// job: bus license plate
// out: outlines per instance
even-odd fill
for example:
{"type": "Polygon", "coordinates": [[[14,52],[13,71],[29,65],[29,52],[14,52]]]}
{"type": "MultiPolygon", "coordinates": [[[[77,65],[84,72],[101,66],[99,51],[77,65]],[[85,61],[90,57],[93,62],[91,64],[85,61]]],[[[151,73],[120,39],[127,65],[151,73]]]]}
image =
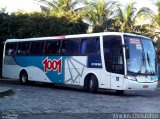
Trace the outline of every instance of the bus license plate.
{"type": "Polygon", "coordinates": [[[143,85],[143,88],[148,88],[148,85],[143,85]]]}

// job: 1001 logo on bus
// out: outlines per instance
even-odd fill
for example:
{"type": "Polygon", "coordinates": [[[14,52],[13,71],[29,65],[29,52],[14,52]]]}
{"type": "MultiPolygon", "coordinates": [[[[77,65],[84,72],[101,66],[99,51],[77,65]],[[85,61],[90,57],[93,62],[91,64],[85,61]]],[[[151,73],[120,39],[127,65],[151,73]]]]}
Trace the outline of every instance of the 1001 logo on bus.
{"type": "Polygon", "coordinates": [[[58,74],[61,74],[62,70],[62,58],[58,59],[59,60],[53,59],[55,60],[48,59],[48,57],[43,61],[44,71],[46,74],[47,72],[52,70],[53,71],[58,71],[58,74]]]}

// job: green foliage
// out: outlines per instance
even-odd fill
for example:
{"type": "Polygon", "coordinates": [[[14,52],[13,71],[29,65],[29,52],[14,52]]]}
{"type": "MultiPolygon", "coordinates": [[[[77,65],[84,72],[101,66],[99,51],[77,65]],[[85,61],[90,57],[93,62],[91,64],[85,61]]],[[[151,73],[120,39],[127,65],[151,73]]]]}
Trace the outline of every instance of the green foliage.
{"type": "MultiPolygon", "coordinates": [[[[74,16],[70,17],[66,17],[65,15],[57,16],[46,15],[42,13],[34,13],[30,14],[24,13],[26,14],[18,13],[14,13],[10,15],[6,13],[2,12],[0,12],[0,44],[7,39],[16,38],[25,38],[38,37],[53,36],[62,35],[73,34],[77,34],[86,33],[87,29],[88,29],[88,25],[82,21],[79,17],[74,16]]],[[[1,68],[2,57],[3,45],[0,45],[0,66],[1,68]]]]}
{"type": "Polygon", "coordinates": [[[119,31],[126,32],[135,32],[134,30],[135,22],[136,24],[136,19],[142,15],[145,15],[143,14],[148,15],[152,13],[152,11],[148,8],[146,7],[140,8],[138,11],[135,7],[135,3],[131,0],[131,2],[125,6],[125,7],[124,11],[122,6],[121,8],[121,5],[118,4],[117,7],[118,8],[117,13],[117,25],[121,26],[118,28],[120,28],[119,31]]]}
{"type": "Polygon", "coordinates": [[[86,31],[88,27],[88,25],[84,23],[81,19],[72,20],[68,18],[62,16],[60,17],[46,15],[41,13],[23,14],[13,14],[9,15],[5,13],[0,13],[0,40],[1,42],[7,39],[14,38],[24,38],[35,37],[54,36],[58,35],[75,34],[86,33],[86,31]]]}
{"type": "Polygon", "coordinates": [[[160,37],[158,36],[157,35],[157,40],[154,44],[156,48],[157,56],[157,60],[160,65],[160,37]]]}
{"type": "Polygon", "coordinates": [[[75,9],[76,6],[79,2],[76,0],[73,2],[71,1],[73,0],[55,0],[51,1],[47,0],[36,0],[40,3],[44,3],[46,5],[44,7],[48,9],[49,10],[53,10],[60,13],[61,12],[71,12],[77,9],[75,9]]]}
{"type": "Polygon", "coordinates": [[[36,1],[40,4],[43,4],[41,5],[40,5],[42,13],[46,14],[47,15],[55,16],[59,18],[63,18],[68,19],[73,22],[73,21],[76,22],[83,19],[84,13],[84,11],[82,9],[76,8],[78,4],[79,5],[80,3],[84,3],[77,0],[71,1],[73,0],[55,0],[51,1],[47,0],[34,0],[36,1]]]}
{"type": "Polygon", "coordinates": [[[157,7],[157,15],[156,13],[153,17],[153,21],[154,27],[158,30],[160,30],[160,0],[157,0],[156,4],[155,2],[155,6],[157,7]]]}
{"type": "Polygon", "coordinates": [[[156,45],[158,52],[158,56],[160,56],[160,39],[159,37],[156,43],[156,45]]]}
{"type": "Polygon", "coordinates": [[[92,3],[90,1],[86,0],[86,6],[85,8],[86,16],[85,18],[92,24],[93,28],[93,32],[101,32],[108,28],[108,26],[109,22],[113,15],[114,11],[114,4],[116,3],[112,2],[107,2],[103,0],[93,0],[92,3]]]}
{"type": "MultiPolygon", "coordinates": [[[[160,0],[158,0],[155,2],[155,6],[157,7],[157,15],[156,13],[153,17],[152,16],[153,20],[154,29],[158,31],[159,33],[160,29],[160,0]]],[[[160,60],[160,35],[157,35],[157,39],[159,40],[156,41],[156,45],[158,52],[159,62],[160,60]]]]}
{"type": "Polygon", "coordinates": [[[75,14],[79,16],[79,13],[80,15],[82,10],[79,10],[79,8],[76,8],[78,4],[79,5],[81,3],[83,3],[77,0],[72,1],[74,0],[55,0],[51,1],[47,0],[34,0],[36,1],[40,4],[43,4],[39,6],[41,7],[41,10],[42,12],[46,14],[53,14],[59,16],[69,14],[70,16],[75,15],[75,14]]]}

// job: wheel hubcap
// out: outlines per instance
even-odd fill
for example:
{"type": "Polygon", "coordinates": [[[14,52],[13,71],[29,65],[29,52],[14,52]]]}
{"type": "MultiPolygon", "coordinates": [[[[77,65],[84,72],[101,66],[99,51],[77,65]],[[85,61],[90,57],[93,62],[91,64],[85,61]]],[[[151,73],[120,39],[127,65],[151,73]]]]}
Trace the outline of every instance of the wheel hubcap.
{"type": "Polygon", "coordinates": [[[93,84],[92,80],[90,80],[89,85],[89,86],[91,89],[93,84]]]}
{"type": "Polygon", "coordinates": [[[22,75],[22,82],[26,82],[27,78],[26,75],[22,75]]]}

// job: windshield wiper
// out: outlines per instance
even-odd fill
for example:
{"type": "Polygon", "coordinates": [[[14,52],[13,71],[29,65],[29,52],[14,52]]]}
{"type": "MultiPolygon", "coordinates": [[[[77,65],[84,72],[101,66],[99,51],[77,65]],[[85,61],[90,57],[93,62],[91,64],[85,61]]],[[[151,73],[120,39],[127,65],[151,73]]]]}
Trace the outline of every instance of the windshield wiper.
{"type": "Polygon", "coordinates": [[[141,71],[142,73],[142,68],[144,65],[146,71],[146,67],[145,56],[144,52],[142,52],[141,64],[138,72],[136,73],[138,74],[142,74],[141,71]]]}
{"type": "Polygon", "coordinates": [[[151,60],[147,51],[147,61],[149,65],[151,73],[153,76],[155,73],[153,67],[151,63],[151,60]]]}

